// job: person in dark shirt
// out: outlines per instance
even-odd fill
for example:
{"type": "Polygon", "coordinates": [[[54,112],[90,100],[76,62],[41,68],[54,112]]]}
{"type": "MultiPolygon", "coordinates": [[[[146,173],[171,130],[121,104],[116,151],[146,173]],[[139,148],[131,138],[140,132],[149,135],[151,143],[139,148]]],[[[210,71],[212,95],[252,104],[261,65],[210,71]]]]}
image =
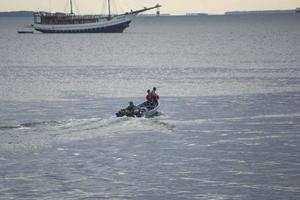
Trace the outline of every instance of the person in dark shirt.
{"type": "Polygon", "coordinates": [[[134,114],[134,112],[136,108],[136,107],[131,100],[129,103],[129,105],[126,109],[128,112],[134,114]]]}
{"type": "Polygon", "coordinates": [[[130,116],[134,117],[132,116],[141,117],[143,115],[143,111],[144,113],[147,109],[146,108],[142,108],[138,106],[135,106],[131,100],[129,103],[129,106],[125,109],[126,113],[126,116],[130,116]]]}

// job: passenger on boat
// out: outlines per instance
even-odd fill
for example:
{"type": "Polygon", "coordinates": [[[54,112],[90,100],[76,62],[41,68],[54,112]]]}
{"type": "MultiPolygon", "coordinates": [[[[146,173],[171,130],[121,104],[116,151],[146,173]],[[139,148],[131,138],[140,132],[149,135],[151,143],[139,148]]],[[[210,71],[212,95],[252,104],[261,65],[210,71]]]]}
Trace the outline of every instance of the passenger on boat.
{"type": "Polygon", "coordinates": [[[131,100],[129,103],[129,106],[125,109],[128,115],[129,114],[130,115],[134,115],[135,111],[137,108],[133,103],[131,100]]]}
{"type": "Polygon", "coordinates": [[[153,87],[153,89],[151,93],[151,94],[153,98],[153,101],[156,105],[158,98],[159,100],[159,96],[156,92],[157,88],[156,90],[156,87],[153,87]]]}
{"type": "Polygon", "coordinates": [[[150,88],[149,90],[148,88],[147,93],[146,99],[148,104],[152,104],[154,100],[153,96],[150,91],[150,88]]]}
{"type": "Polygon", "coordinates": [[[139,117],[142,116],[143,112],[146,112],[147,110],[147,108],[136,106],[134,105],[132,101],[130,101],[129,104],[130,105],[126,108],[122,110],[124,111],[120,110],[122,111],[120,112],[125,112],[125,115],[128,116],[135,116],[139,117]]]}

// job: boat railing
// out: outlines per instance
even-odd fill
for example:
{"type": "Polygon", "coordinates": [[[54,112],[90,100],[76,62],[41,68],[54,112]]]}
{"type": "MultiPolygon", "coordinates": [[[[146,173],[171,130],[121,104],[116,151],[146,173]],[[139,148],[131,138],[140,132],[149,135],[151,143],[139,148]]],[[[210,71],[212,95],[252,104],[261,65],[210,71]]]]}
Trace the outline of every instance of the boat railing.
{"type": "Polygon", "coordinates": [[[99,15],[76,15],[60,13],[50,13],[40,12],[38,13],[34,13],[34,23],[37,24],[69,24],[67,23],[74,24],[80,24],[87,23],[98,22],[100,18],[104,18],[107,16],[99,15]]]}
{"type": "Polygon", "coordinates": [[[95,18],[104,17],[104,15],[76,15],[72,14],[58,13],[53,13],[37,12],[39,13],[34,13],[34,16],[45,17],[51,17],[64,18],[68,18],[66,17],[75,19],[82,18],[80,19],[91,18],[95,18]]]}

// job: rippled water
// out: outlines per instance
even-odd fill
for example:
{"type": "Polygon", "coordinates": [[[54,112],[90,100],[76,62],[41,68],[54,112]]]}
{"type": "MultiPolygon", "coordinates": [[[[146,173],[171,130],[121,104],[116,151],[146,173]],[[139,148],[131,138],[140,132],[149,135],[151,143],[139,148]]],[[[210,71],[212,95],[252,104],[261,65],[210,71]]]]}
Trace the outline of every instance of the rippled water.
{"type": "Polygon", "coordinates": [[[230,16],[137,18],[124,34],[37,34],[19,35],[15,32],[32,19],[0,18],[0,143],[0,199],[287,199],[300,199],[300,135],[300,35],[299,16],[230,16]],[[136,104],[144,100],[145,90],[157,85],[161,100],[160,115],[153,118],[117,118],[113,115],[120,107],[124,107],[132,99],[136,104]]]}

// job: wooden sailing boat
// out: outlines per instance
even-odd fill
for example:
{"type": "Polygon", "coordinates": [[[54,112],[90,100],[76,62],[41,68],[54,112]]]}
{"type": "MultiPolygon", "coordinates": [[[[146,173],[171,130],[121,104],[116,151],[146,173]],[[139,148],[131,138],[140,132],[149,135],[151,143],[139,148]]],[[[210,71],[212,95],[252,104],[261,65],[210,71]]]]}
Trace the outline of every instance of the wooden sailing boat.
{"type": "Polygon", "coordinates": [[[34,22],[33,26],[35,30],[44,33],[122,33],[129,25],[135,16],[139,13],[154,9],[157,9],[162,6],[158,4],[154,6],[149,8],[145,7],[142,9],[128,12],[118,15],[112,15],[111,12],[110,0],[108,0],[108,16],[90,15],[75,15],[73,11],[73,4],[72,0],[70,0],[70,13],[56,13],[38,12],[34,13],[34,22]]]}

